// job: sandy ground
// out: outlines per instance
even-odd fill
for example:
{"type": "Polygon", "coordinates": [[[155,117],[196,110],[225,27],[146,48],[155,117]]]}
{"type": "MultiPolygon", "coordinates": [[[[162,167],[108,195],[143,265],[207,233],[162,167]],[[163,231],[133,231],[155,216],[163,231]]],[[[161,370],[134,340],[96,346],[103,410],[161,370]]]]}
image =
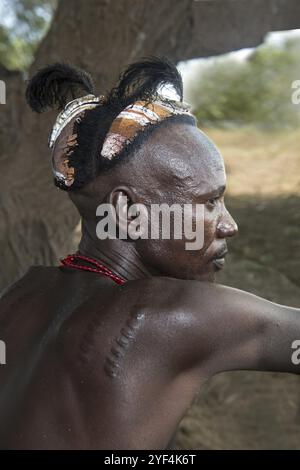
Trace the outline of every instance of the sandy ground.
{"type": "MultiPolygon", "coordinates": [[[[300,307],[300,164],[299,145],[300,131],[286,131],[282,133],[264,133],[250,129],[236,130],[223,130],[211,129],[206,131],[218,146],[224,157],[228,175],[227,206],[239,224],[239,236],[229,242],[230,254],[226,268],[220,277],[219,282],[249,291],[279,303],[300,307]]],[[[177,448],[188,449],[300,449],[300,375],[238,371],[219,374],[205,384],[195,402],[181,422],[176,438],[177,448]]]]}

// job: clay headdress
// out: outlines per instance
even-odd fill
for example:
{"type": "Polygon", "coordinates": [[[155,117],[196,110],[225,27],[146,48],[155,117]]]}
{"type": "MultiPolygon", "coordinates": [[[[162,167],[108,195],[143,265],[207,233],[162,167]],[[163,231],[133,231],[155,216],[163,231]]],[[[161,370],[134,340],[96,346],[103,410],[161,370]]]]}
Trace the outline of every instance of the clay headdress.
{"type": "Polygon", "coordinates": [[[39,71],[30,81],[26,93],[27,101],[35,111],[40,112],[57,104],[60,110],[49,137],[49,146],[52,150],[52,166],[56,185],[63,189],[75,189],[81,187],[97,175],[102,165],[111,166],[135,140],[138,135],[150,126],[154,126],[173,116],[185,116],[195,125],[195,120],[189,110],[189,106],[183,102],[182,79],[176,67],[166,59],[152,57],[129,66],[121,76],[118,85],[105,95],[96,96],[92,79],[87,73],[65,64],[55,64],[39,71]],[[74,96],[78,88],[88,91],[87,95],[67,101],[67,96],[74,96]]]}

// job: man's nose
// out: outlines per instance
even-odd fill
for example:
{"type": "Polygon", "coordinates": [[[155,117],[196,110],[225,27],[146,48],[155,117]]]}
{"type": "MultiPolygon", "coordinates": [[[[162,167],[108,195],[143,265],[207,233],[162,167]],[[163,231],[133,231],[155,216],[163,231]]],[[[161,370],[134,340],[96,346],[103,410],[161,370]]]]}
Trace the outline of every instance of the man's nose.
{"type": "Polygon", "coordinates": [[[237,234],[238,230],[238,226],[233,218],[225,208],[225,213],[223,217],[220,220],[217,226],[217,236],[220,238],[226,238],[231,237],[237,234]]]}

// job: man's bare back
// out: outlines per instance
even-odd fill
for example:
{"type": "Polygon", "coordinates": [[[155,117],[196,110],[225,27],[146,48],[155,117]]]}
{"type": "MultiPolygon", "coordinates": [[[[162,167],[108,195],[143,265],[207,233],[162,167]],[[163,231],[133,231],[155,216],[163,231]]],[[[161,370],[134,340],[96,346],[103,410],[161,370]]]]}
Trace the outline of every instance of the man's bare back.
{"type": "MultiPolygon", "coordinates": [[[[182,377],[172,368],[170,335],[167,311],[161,313],[165,315],[165,326],[158,338],[153,306],[145,297],[141,288],[145,281],[133,281],[130,286],[117,286],[111,281],[91,273],[83,273],[63,268],[34,267],[1,299],[0,335],[7,345],[7,364],[0,368],[1,405],[0,412],[1,429],[0,448],[80,449],[113,448],[162,448],[166,447],[186,409],[191,403],[200,386],[201,375],[187,371],[182,377]]],[[[159,327],[163,318],[160,314],[159,327]]]]}
{"type": "Polygon", "coordinates": [[[158,449],[167,447],[182,417],[195,398],[205,380],[219,371],[237,369],[277,370],[300,373],[290,360],[290,346],[293,339],[300,335],[299,310],[274,304],[247,293],[209,283],[158,277],[127,282],[122,286],[118,286],[108,279],[93,273],[80,272],[66,268],[33,267],[1,300],[0,332],[7,346],[7,364],[0,368],[1,407],[0,412],[1,431],[0,448],[27,449],[158,449]],[[230,305],[230,312],[225,310],[230,305]]]}

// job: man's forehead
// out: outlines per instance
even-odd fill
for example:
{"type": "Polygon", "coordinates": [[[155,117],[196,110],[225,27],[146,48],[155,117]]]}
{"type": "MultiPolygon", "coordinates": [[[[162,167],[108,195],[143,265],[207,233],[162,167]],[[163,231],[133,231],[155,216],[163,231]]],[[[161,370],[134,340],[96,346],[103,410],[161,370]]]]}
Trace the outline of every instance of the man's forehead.
{"type": "Polygon", "coordinates": [[[223,158],[214,144],[205,133],[199,130],[196,126],[177,124],[160,130],[151,136],[148,149],[152,155],[151,161],[155,166],[158,174],[163,175],[167,174],[183,184],[188,183],[190,187],[200,188],[201,192],[207,192],[212,190],[216,187],[222,186],[226,184],[223,158]]]}

